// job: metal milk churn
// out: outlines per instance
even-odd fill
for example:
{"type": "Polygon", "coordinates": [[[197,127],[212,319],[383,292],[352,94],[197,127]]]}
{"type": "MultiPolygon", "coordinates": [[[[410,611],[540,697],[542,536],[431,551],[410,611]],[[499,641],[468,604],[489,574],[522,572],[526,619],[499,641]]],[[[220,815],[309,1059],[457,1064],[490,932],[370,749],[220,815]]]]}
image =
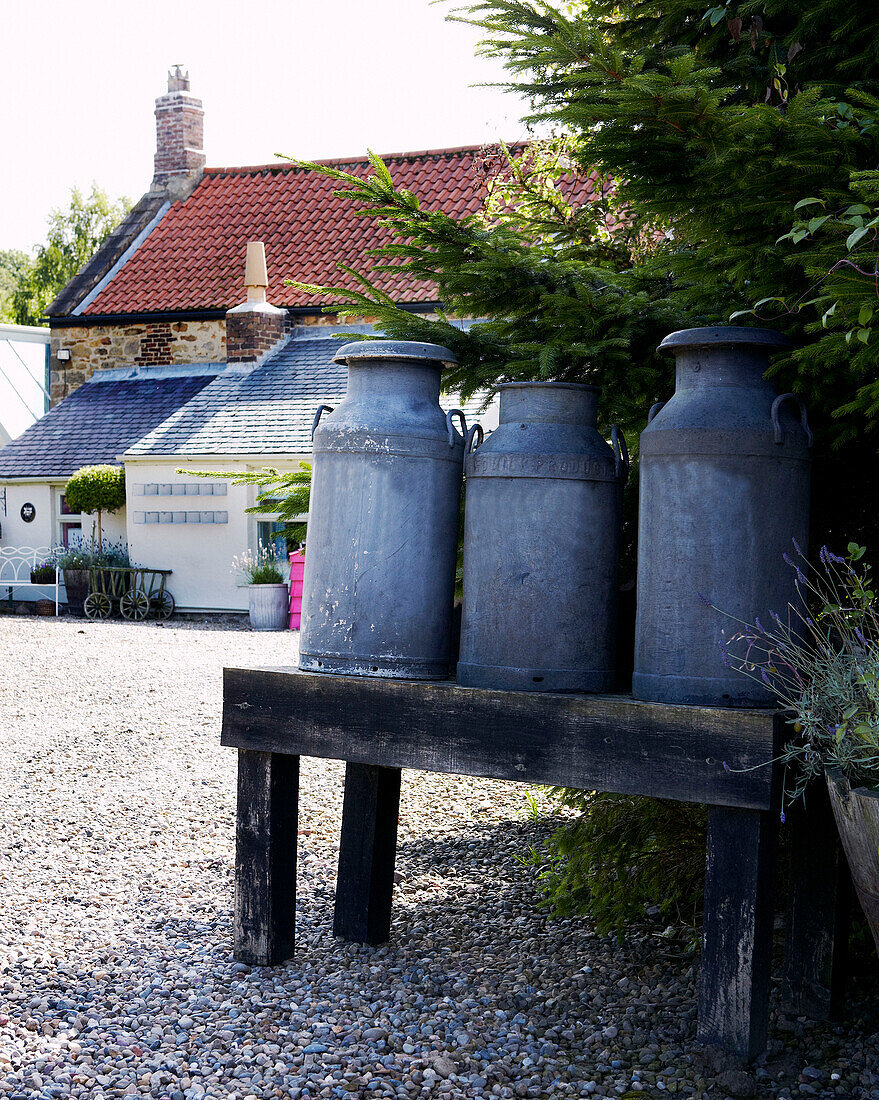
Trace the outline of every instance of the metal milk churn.
{"type": "Polygon", "coordinates": [[[318,408],[313,431],[313,474],[305,562],[299,668],[307,670],[393,678],[442,679],[449,673],[458,515],[465,438],[454,428],[454,416],[464,417],[456,411],[445,414],[439,404],[442,365],[455,362],[454,354],[442,346],[413,342],[370,341],[345,344],[334,359],[348,364],[347,394],[335,410],[321,419],[327,405],[318,408]]]}
{"type": "Polygon", "coordinates": [[[614,687],[617,608],[617,567],[622,491],[629,464],[624,441],[614,428],[616,454],[596,429],[597,387],[557,383],[513,383],[500,386],[500,425],[479,448],[465,457],[466,487],[462,629],[457,678],[461,685],[532,691],[608,691],[614,687]]]}
{"type": "Polygon", "coordinates": [[[802,403],[793,393],[777,396],[773,385],[764,379],[769,354],[789,344],[783,335],[770,330],[740,327],[694,328],[671,333],[660,346],[676,355],[676,391],[667,404],[654,407],[641,439],[640,492],[636,642],[633,695],[642,700],[732,707],[773,705],[773,693],[725,664],[723,646],[746,623],[770,624],[772,611],[786,618],[787,605],[795,598],[795,574],[782,556],[795,554],[792,538],[806,550],[809,512],[811,435],[802,403]]]}

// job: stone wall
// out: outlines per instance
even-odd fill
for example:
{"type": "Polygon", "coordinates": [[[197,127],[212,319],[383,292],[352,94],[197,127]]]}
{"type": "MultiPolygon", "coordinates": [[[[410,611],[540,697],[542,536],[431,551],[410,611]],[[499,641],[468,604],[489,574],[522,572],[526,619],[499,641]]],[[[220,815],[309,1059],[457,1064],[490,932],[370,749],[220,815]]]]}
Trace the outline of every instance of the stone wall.
{"type": "Polygon", "coordinates": [[[225,320],[160,322],[53,328],[51,339],[51,402],[54,406],[99,370],[144,365],[161,365],[224,361],[226,357],[225,320]],[[70,349],[71,360],[59,363],[57,352],[62,348],[70,349]]]}
{"type": "Polygon", "coordinates": [[[316,326],[350,324],[355,325],[375,324],[378,319],[372,316],[367,316],[355,318],[350,318],[343,322],[331,314],[318,313],[306,315],[298,315],[288,314],[285,328],[287,332],[297,327],[304,326],[316,326]]]}
{"type": "MultiPolygon", "coordinates": [[[[226,361],[226,319],[103,325],[75,327],[53,327],[51,337],[51,402],[54,406],[100,369],[130,367],[138,365],[162,365],[226,361]],[[62,348],[70,349],[72,357],[68,362],[58,362],[57,353],[62,348]]],[[[296,316],[288,314],[285,320],[285,332],[302,325],[332,325],[340,323],[330,314],[317,313],[312,315],[296,316]]],[[[350,324],[368,324],[376,322],[374,317],[351,319],[350,324]]],[[[435,315],[425,314],[433,320],[435,315]]]]}

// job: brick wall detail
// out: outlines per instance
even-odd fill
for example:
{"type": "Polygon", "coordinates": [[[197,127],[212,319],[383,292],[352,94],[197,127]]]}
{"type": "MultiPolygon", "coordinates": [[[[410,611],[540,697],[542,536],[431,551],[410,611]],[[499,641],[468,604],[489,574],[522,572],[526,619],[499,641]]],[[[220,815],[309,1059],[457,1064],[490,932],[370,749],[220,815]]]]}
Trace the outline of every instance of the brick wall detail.
{"type": "Polygon", "coordinates": [[[226,317],[227,358],[229,362],[251,362],[260,359],[276,345],[285,335],[285,314],[281,311],[268,313],[260,310],[248,310],[239,312],[230,311],[226,317]]]}
{"type": "Polygon", "coordinates": [[[204,167],[206,158],[203,149],[203,119],[204,113],[201,100],[178,91],[159,97],[156,102],[157,149],[154,160],[154,182],[163,183],[173,176],[199,173],[204,167]]]}
{"type": "Polygon", "coordinates": [[[152,325],[149,332],[142,336],[140,340],[140,349],[134,360],[135,365],[168,365],[174,362],[172,349],[173,339],[170,323],[152,325]]]}
{"type": "Polygon", "coordinates": [[[223,362],[226,357],[225,321],[219,320],[189,321],[60,328],[53,330],[51,341],[51,404],[56,404],[101,369],[131,367],[135,365],[184,364],[203,362],[223,362]],[[66,362],[58,362],[57,353],[62,347],[71,350],[71,359],[66,362]]]}

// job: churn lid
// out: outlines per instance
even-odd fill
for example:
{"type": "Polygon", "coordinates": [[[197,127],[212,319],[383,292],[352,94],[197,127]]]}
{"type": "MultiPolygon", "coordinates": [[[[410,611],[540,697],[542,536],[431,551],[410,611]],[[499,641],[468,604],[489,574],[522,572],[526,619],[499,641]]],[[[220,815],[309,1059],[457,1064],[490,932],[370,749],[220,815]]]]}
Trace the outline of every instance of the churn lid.
{"type": "Polygon", "coordinates": [[[691,328],[675,331],[664,338],[659,346],[659,350],[672,350],[689,347],[714,346],[747,346],[780,349],[792,346],[792,341],[784,334],[775,330],[763,328],[742,326],[716,326],[691,328]]]}
{"type": "Polygon", "coordinates": [[[426,360],[451,365],[457,363],[457,358],[451,350],[441,345],[413,341],[370,340],[350,342],[341,347],[334,357],[334,362],[347,364],[352,361],[374,360],[379,359],[401,361],[426,360]]]}

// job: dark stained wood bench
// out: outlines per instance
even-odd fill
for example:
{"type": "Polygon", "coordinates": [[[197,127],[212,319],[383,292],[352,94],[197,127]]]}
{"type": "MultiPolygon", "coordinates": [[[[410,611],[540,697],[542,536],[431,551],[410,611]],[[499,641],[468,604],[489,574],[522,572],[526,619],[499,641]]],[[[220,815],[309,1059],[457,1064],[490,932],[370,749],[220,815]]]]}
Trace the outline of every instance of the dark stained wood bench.
{"type": "MultiPolygon", "coordinates": [[[[452,682],[426,683],[306,673],[293,669],[233,669],[225,669],[222,745],[239,749],[235,925],[235,957],[252,964],[275,965],[293,955],[295,942],[295,891],[299,756],[310,756],[347,762],[333,932],[347,940],[377,944],[389,939],[401,768],[659,797],[709,805],[709,821],[698,1030],[699,1039],[752,1059],[765,1048],[769,1013],[775,847],[780,808],[780,766],[775,762],[783,733],[783,716],[776,712],[646,704],[621,695],[558,695],[463,688],[452,682]]],[[[796,1013],[827,1017],[841,1008],[846,870],[820,793],[795,817],[787,953],[782,984],[786,1002],[796,1013]]]]}

